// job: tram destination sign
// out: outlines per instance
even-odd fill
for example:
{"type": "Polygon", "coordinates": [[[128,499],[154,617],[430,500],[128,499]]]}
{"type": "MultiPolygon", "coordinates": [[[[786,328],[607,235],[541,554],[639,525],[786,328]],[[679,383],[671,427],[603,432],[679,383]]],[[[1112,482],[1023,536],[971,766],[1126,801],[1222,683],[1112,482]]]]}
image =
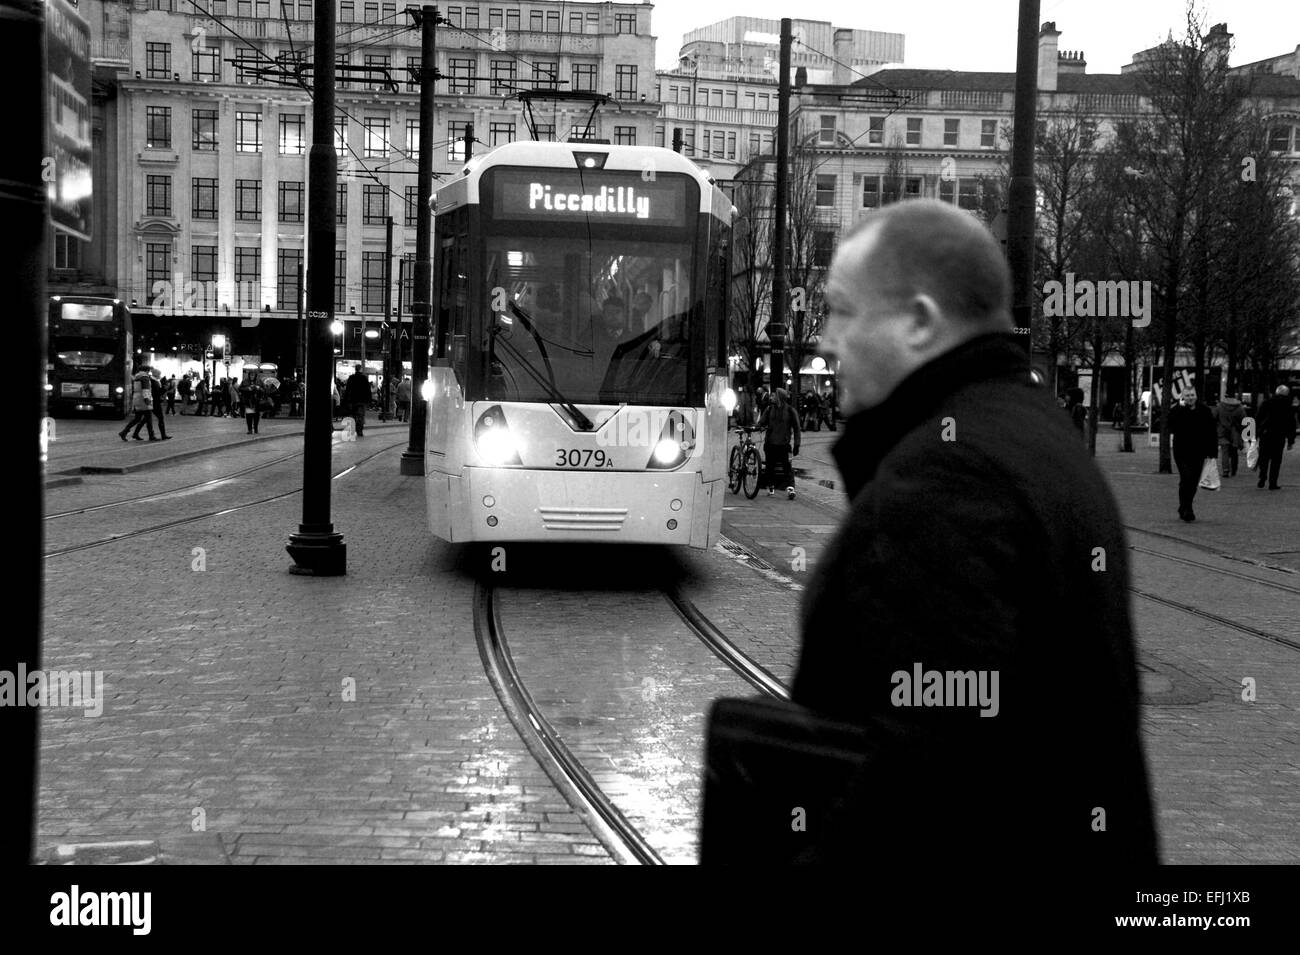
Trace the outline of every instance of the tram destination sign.
{"type": "Polygon", "coordinates": [[[625,222],[649,225],[683,225],[687,220],[688,178],[680,176],[661,176],[647,180],[639,172],[597,171],[581,173],[552,169],[494,169],[489,171],[488,188],[492,197],[492,215],[497,220],[625,222]]]}

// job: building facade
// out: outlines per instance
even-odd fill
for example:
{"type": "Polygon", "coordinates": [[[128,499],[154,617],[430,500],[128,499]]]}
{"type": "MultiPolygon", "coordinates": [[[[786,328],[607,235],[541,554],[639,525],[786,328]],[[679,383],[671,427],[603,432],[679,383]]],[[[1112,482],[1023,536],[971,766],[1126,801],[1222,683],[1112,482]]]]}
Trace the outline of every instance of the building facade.
{"type": "MultiPolygon", "coordinates": [[[[296,63],[311,60],[314,25],[312,0],[83,0],[83,13],[91,23],[97,116],[94,124],[96,231],[89,248],[64,248],[50,275],[52,292],[91,285],[135,303],[138,356],[171,372],[196,368],[216,332],[228,336],[232,353],[299,369],[299,267],[307,265],[307,157],[313,135],[311,94],[295,82],[296,63]]],[[[440,177],[459,171],[471,126],[476,152],[533,135],[517,92],[536,88],[605,93],[613,100],[589,124],[590,104],[556,101],[533,104],[532,119],[538,139],[567,139],[572,133],[632,145],[653,142],[656,113],[649,3],[522,2],[439,5],[434,171],[440,177]]],[[[347,328],[339,345],[349,361],[362,353],[361,325],[389,319],[399,302],[409,317],[410,288],[417,219],[420,35],[402,4],[364,0],[337,0],[337,98],[334,143],[339,159],[334,309],[347,328]],[[392,223],[391,279],[385,281],[389,219],[392,223]]]]}

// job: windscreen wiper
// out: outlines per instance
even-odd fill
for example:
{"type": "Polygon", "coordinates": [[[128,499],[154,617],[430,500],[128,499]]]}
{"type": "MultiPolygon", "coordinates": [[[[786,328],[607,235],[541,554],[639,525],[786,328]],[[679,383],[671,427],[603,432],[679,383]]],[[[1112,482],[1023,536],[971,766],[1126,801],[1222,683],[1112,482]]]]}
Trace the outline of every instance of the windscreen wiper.
{"type": "Polygon", "coordinates": [[[499,341],[504,350],[547,391],[552,400],[565,409],[583,431],[592,431],[596,427],[573,402],[560,392],[554,380],[554,371],[549,361],[544,342],[531,318],[516,304],[511,301],[510,308],[522,321],[526,330],[534,337],[544,361],[549,379],[543,377],[526,357],[505,338],[499,338],[500,330],[499,324],[494,324],[492,331],[493,342],[499,341]]]}

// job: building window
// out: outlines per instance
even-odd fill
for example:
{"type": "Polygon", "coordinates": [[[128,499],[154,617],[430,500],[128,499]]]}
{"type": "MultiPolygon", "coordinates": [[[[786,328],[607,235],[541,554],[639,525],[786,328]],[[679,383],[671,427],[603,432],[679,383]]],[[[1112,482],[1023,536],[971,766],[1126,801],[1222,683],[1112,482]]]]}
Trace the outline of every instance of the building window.
{"type": "Polygon", "coordinates": [[[554,61],[534,61],[532,67],[532,76],[534,83],[555,84],[558,82],[558,64],[554,61]]]}
{"type": "Polygon", "coordinates": [[[520,11],[513,7],[506,10],[506,30],[516,32],[520,30],[520,11]]]}
{"type": "Polygon", "coordinates": [[[218,110],[213,109],[193,109],[192,114],[192,148],[196,151],[217,151],[218,110]]]}
{"type": "Polygon", "coordinates": [[[171,149],[171,107],[159,106],[147,106],[146,111],[146,144],[148,148],[171,149]]]}
{"type": "Polygon", "coordinates": [[[1291,127],[1286,124],[1270,127],[1268,139],[1268,151],[1282,153],[1290,152],[1291,134],[1291,127]]]}
{"type": "Polygon", "coordinates": [[[348,121],[347,117],[336,117],[334,128],[334,145],[336,153],[341,156],[348,151],[348,121]]]}
{"type": "Polygon", "coordinates": [[[257,112],[236,111],[236,147],[238,152],[251,153],[261,152],[262,146],[262,114],[257,112]]]}
{"type": "Polygon", "coordinates": [[[749,135],[749,153],[750,157],[759,155],[761,151],[760,134],[752,131],[749,135]]]}
{"type": "Polygon", "coordinates": [[[312,0],[298,0],[298,19],[306,21],[310,21],[314,20],[313,4],[312,0]]]}
{"type": "Polygon", "coordinates": [[[387,158],[390,150],[389,141],[389,117],[366,117],[363,122],[364,130],[364,146],[363,153],[365,158],[387,158]]]}
{"type": "Polygon", "coordinates": [[[171,193],[171,175],[146,175],[146,214],[153,216],[171,216],[172,212],[171,193]]]}
{"type": "Polygon", "coordinates": [[[637,31],[637,17],[635,12],[629,13],[619,13],[615,15],[616,34],[631,34],[635,35],[637,31]]]}
{"type": "Polygon", "coordinates": [[[406,60],[407,72],[406,90],[409,92],[418,92],[420,89],[420,79],[419,72],[421,68],[421,56],[408,55],[406,60]]]}
{"type": "Polygon", "coordinates": [[[145,256],[146,288],[152,293],[155,283],[169,281],[171,277],[170,273],[171,259],[169,243],[146,243],[145,256]]]}
{"type": "Polygon", "coordinates": [[[682,141],[684,154],[690,156],[695,156],[695,129],[682,129],[682,141]]]}
{"type": "Polygon", "coordinates": [[[283,155],[303,155],[305,151],[305,116],[301,114],[290,114],[282,113],[279,117],[279,152],[283,155]]]}
{"type": "Polygon", "coordinates": [[[379,2],[363,2],[363,22],[368,23],[376,23],[379,19],[379,2]]]}
{"type": "Polygon", "coordinates": [[[405,206],[404,225],[407,227],[414,227],[418,225],[418,186],[409,185],[405,187],[405,206]]]}
{"type": "Polygon", "coordinates": [[[596,80],[596,64],[576,63],[572,65],[571,78],[571,90],[594,92],[596,80]]]}
{"type": "Polygon", "coordinates": [[[581,34],[583,29],[583,17],[581,12],[571,12],[569,16],[569,32],[573,34],[581,34]]]}
{"type": "Polygon", "coordinates": [[[542,32],[544,28],[543,23],[543,12],[539,10],[532,10],[530,13],[530,24],[529,29],[534,32],[542,32]]]}
{"type": "Polygon", "coordinates": [[[737,91],[734,89],[729,89],[725,91],[725,101],[724,105],[728,108],[737,108],[737,91]]]}
{"type": "Polygon", "coordinates": [[[819,268],[829,268],[836,243],[836,234],[831,231],[815,231],[813,238],[813,266],[819,268]]]}
{"type": "Polygon", "coordinates": [[[348,190],[346,183],[336,183],[336,225],[345,225],[347,221],[348,190]]]}
{"type": "Polygon", "coordinates": [[[303,253],[301,249],[279,249],[277,253],[278,261],[277,308],[292,311],[298,309],[299,297],[299,282],[298,271],[303,262],[303,253]]]}
{"type": "Polygon", "coordinates": [[[261,217],[261,190],[262,184],[260,179],[235,179],[235,197],[236,201],[235,216],[237,220],[252,221],[259,221],[261,217]]]}
{"type": "Polygon", "coordinates": [[[723,130],[712,130],[712,154],[714,158],[724,158],[725,152],[725,146],[724,145],[725,139],[723,130]]]}
{"type": "Polygon", "coordinates": [[[479,15],[479,11],[477,7],[466,7],[464,14],[464,25],[466,29],[476,30],[480,27],[479,15]]]}
{"type": "Polygon", "coordinates": [[[341,0],[340,5],[340,9],[338,18],[339,22],[349,23],[355,22],[355,4],[354,0],[341,0]]]}
{"type": "Polygon", "coordinates": [[[385,303],[384,272],[384,264],[385,253],[381,251],[374,252],[366,251],[362,253],[362,309],[369,312],[382,312],[385,303]]]}
{"type": "Polygon", "coordinates": [[[388,80],[391,74],[387,72],[391,69],[391,56],[386,54],[366,54],[364,60],[364,65],[371,70],[384,70],[386,74],[370,73],[365,87],[370,90],[388,90],[388,80]]]}
{"type": "Polygon", "coordinates": [[[835,201],[836,175],[816,175],[816,185],[815,206],[820,207],[833,207],[835,201]]]}
{"type": "Polygon", "coordinates": [[[456,27],[460,27],[462,19],[462,11],[460,6],[450,6],[446,8],[446,16],[450,25],[456,27]]]}
{"type": "Polygon", "coordinates": [[[489,29],[496,29],[503,28],[504,24],[504,12],[502,8],[496,7],[490,7],[488,17],[488,25],[489,29]]]}
{"type": "Polygon", "coordinates": [[[490,72],[491,84],[490,91],[492,95],[508,94],[513,92],[516,79],[516,64],[514,60],[499,60],[493,59],[490,64],[490,72]]]}
{"type": "Polygon", "coordinates": [[[955,147],[958,145],[959,138],[960,120],[949,118],[944,120],[944,146],[955,147]]]}
{"type": "Polygon", "coordinates": [[[234,279],[237,284],[248,283],[258,287],[258,299],[260,299],[261,261],[261,252],[259,247],[235,247],[234,252],[234,279]]]}
{"type": "Polygon", "coordinates": [[[152,11],[157,11],[174,12],[172,0],[149,0],[149,5],[148,9],[152,11]]]}
{"type": "Polygon", "coordinates": [[[79,257],[80,243],[74,236],[61,232],[56,232],[54,238],[54,269],[59,270],[74,270],[79,268],[80,256],[79,257]]]}
{"type": "Polygon", "coordinates": [[[663,148],[665,147],[665,128],[661,125],[656,125],[654,135],[654,144],[656,147],[663,148]]]}
{"type": "Polygon", "coordinates": [[[601,137],[598,128],[594,125],[590,126],[574,124],[570,126],[569,141],[583,141],[589,139],[597,139],[601,137]]]}
{"type": "Polygon", "coordinates": [[[304,183],[300,181],[281,181],[278,185],[278,219],[282,222],[299,223],[303,222],[304,214],[304,183]]]}
{"type": "Polygon", "coordinates": [[[921,131],[922,119],[919,117],[910,117],[906,119],[906,145],[911,146],[919,146],[921,143],[921,131]]]}
{"type": "Polygon", "coordinates": [[[958,204],[960,208],[971,211],[979,211],[979,179],[971,177],[958,179],[958,204]]]}
{"type": "Polygon", "coordinates": [[[719,107],[723,107],[723,90],[720,88],[715,88],[710,91],[711,98],[710,100],[712,106],[719,107]]]}
{"type": "Polygon", "coordinates": [[[635,99],[638,91],[637,75],[638,66],[620,64],[615,66],[616,82],[616,99],[635,99]]]}
{"type": "Polygon", "coordinates": [[[516,124],[512,121],[510,122],[492,122],[490,125],[490,145],[495,146],[507,143],[513,142],[515,138],[516,124]]]}
{"type": "Polygon", "coordinates": [[[726,135],[727,139],[726,156],[727,160],[736,160],[736,146],[737,134],[733,131],[728,131],[726,135]]]}
{"type": "Polygon", "coordinates": [[[994,148],[996,144],[997,120],[981,120],[981,148],[994,148]]]}
{"type": "Polygon", "coordinates": [[[922,178],[918,176],[910,176],[905,178],[904,189],[904,198],[918,198],[921,196],[922,178]]]}
{"type": "Polygon", "coordinates": [[[452,162],[463,162],[465,158],[465,147],[464,138],[468,125],[467,121],[449,121],[448,128],[447,161],[452,162]]]}
{"type": "Polygon", "coordinates": [[[197,282],[210,282],[215,283],[217,279],[217,246],[192,246],[191,253],[191,272],[193,280],[197,282]]]}
{"type": "Polygon", "coordinates": [[[204,46],[199,46],[192,51],[192,73],[194,82],[220,82],[221,78],[220,69],[220,51],[216,48],[204,46]]]}
{"type": "Polygon", "coordinates": [[[615,144],[626,145],[636,145],[636,128],[633,126],[614,126],[614,140],[615,144]]]}
{"type": "Polygon", "coordinates": [[[536,135],[536,141],[543,142],[548,142],[555,141],[556,129],[556,124],[535,123],[534,127],[536,135]]]}
{"type": "Polygon", "coordinates": [[[347,255],[346,250],[336,250],[335,259],[334,286],[334,307],[337,312],[345,312],[347,307],[346,295],[347,285],[347,255]]]}
{"type": "Polygon", "coordinates": [[[884,140],[884,133],[885,117],[881,116],[872,116],[868,118],[868,143],[871,145],[882,145],[884,140]]]}
{"type": "Polygon", "coordinates": [[[419,156],[420,134],[420,123],[419,119],[406,119],[406,151],[409,159],[414,162],[418,162],[419,156]]]}
{"type": "Polygon", "coordinates": [[[877,208],[881,205],[880,184],[880,180],[878,176],[864,176],[863,183],[862,208],[870,209],[877,208]]]}
{"type": "Polygon", "coordinates": [[[385,225],[388,214],[388,192],[386,187],[381,185],[365,184],[363,188],[363,225],[385,225]]]}
{"type": "Polygon", "coordinates": [[[192,218],[203,220],[215,220],[218,216],[219,188],[219,180],[215,178],[202,178],[194,177],[192,181],[192,218]]]}
{"type": "Polygon", "coordinates": [[[546,27],[545,32],[552,33],[560,33],[560,15],[559,11],[546,11],[546,27]]]}
{"type": "Polygon", "coordinates": [[[756,103],[756,95],[754,91],[746,91],[744,94],[744,108],[754,110],[756,103]]]}
{"type": "Polygon", "coordinates": [[[258,66],[260,57],[258,51],[245,48],[235,50],[235,57],[236,83],[260,85],[262,81],[252,68],[258,66]]]}
{"type": "Polygon", "coordinates": [[[148,78],[172,79],[170,48],[170,43],[162,42],[147,42],[146,47],[146,74],[148,78]]]}
{"type": "Polygon", "coordinates": [[[594,13],[587,13],[586,18],[586,28],[585,33],[589,35],[595,35],[600,33],[598,15],[594,13]]]}
{"type": "Polygon", "coordinates": [[[822,144],[828,144],[833,145],[836,141],[836,115],[820,115],[820,126],[818,142],[822,144]]]}
{"type": "Polygon", "coordinates": [[[469,78],[474,75],[475,65],[475,59],[467,58],[454,58],[449,58],[449,75],[450,81],[449,88],[451,93],[474,93],[476,84],[474,80],[469,78]]]}

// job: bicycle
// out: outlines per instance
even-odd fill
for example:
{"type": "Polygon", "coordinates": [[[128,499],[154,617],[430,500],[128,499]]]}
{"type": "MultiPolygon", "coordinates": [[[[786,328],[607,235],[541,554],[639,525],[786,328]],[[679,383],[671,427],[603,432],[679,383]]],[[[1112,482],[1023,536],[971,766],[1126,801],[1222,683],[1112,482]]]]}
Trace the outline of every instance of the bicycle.
{"type": "Polygon", "coordinates": [[[743,487],[746,498],[751,499],[757,496],[762,468],[762,458],[757,446],[752,437],[752,433],[760,429],[752,427],[741,427],[732,429],[740,438],[739,443],[732,447],[729,458],[728,473],[728,486],[732,493],[739,493],[743,487]]]}

